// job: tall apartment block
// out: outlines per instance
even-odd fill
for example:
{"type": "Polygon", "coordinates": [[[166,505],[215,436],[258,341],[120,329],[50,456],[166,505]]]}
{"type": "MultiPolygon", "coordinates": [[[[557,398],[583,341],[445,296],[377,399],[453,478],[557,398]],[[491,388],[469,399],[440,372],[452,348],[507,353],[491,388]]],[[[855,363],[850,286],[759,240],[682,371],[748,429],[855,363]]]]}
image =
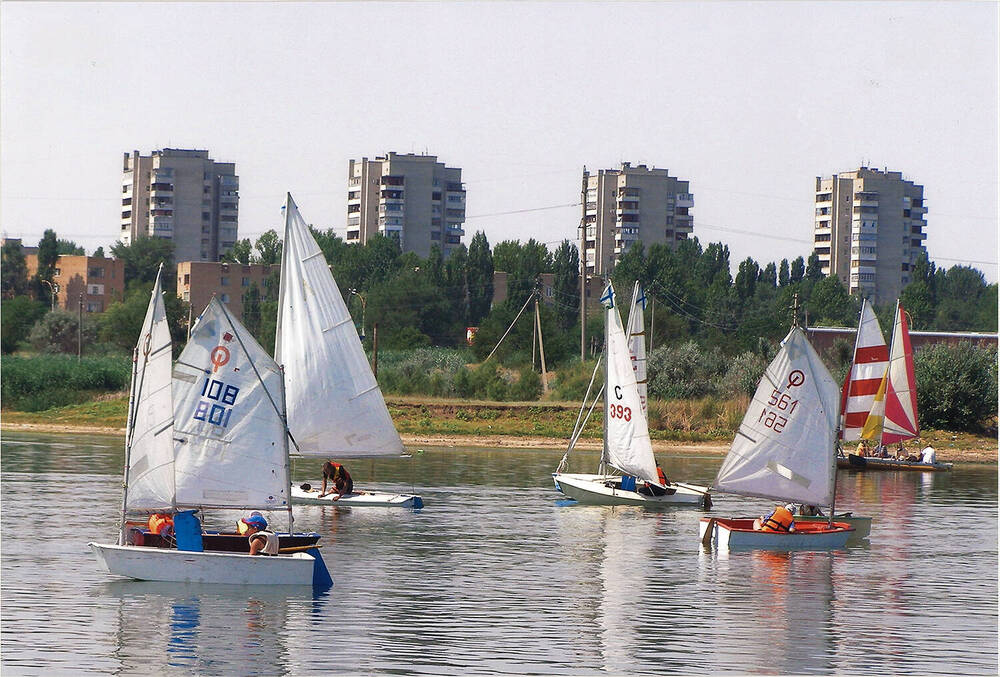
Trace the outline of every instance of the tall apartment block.
{"type": "Polygon", "coordinates": [[[216,261],[231,248],[237,239],[239,178],[235,173],[235,164],[217,162],[208,157],[208,150],[187,150],[164,148],[144,157],[137,151],[124,154],[122,192],[121,231],[120,239],[127,244],[139,237],[148,236],[174,240],[175,246],[174,261],[216,261]]]}
{"type": "Polygon", "coordinates": [[[582,186],[583,223],[585,230],[585,255],[588,274],[600,276],[611,272],[617,259],[637,241],[641,241],[646,247],[658,243],[674,245],[679,241],[687,239],[693,230],[693,196],[689,191],[689,182],[670,176],[668,170],[649,168],[641,164],[633,168],[629,163],[623,163],[618,170],[600,170],[593,175],[584,168],[582,186]]]}
{"type": "Polygon", "coordinates": [[[927,212],[923,198],[923,186],[903,179],[901,173],[862,167],[857,170],[840,173],[828,178],[817,177],[815,185],[815,213],[814,250],[820,260],[825,275],[836,274],[851,293],[881,304],[894,301],[909,282],[912,265],[925,249],[924,216],[927,212]]]}
{"type": "Polygon", "coordinates": [[[377,233],[398,239],[403,252],[412,251],[423,257],[428,256],[433,245],[437,244],[446,258],[461,242],[465,218],[466,192],[462,183],[461,169],[447,167],[432,155],[400,154],[391,152],[374,159],[349,160],[347,223],[346,242],[364,244],[377,233]]]}

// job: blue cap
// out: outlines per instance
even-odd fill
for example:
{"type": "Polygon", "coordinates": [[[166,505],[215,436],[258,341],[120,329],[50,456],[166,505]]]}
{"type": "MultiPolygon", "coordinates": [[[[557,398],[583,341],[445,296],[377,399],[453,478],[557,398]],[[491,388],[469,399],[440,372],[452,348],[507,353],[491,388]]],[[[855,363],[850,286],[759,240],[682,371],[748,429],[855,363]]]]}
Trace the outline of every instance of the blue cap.
{"type": "Polygon", "coordinates": [[[261,529],[267,529],[267,522],[265,518],[259,514],[255,513],[250,515],[250,516],[242,519],[242,523],[261,529]]]}

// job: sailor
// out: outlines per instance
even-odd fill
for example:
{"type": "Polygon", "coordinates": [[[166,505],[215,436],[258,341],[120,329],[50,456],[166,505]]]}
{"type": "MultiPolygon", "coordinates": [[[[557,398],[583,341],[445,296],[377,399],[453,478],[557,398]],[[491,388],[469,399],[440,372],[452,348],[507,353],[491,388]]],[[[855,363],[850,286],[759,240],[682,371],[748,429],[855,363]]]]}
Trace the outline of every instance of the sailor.
{"type": "Polygon", "coordinates": [[[318,497],[323,497],[336,491],[338,495],[333,500],[339,500],[342,496],[353,492],[353,481],[349,473],[343,465],[332,461],[327,461],[323,467],[323,479],[322,490],[318,497]],[[328,493],[327,488],[328,481],[332,482],[333,488],[328,493]]]}
{"type": "Polygon", "coordinates": [[[779,532],[795,532],[794,513],[795,507],[792,503],[784,506],[776,506],[774,510],[768,515],[761,517],[754,521],[754,530],[760,531],[779,532]]]}
{"type": "Polygon", "coordinates": [[[266,519],[257,512],[241,520],[247,527],[246,531],[248,535],[249,549],[249,555],[259,555],[276,556],[279,551],[279,540],[277,535],[269,530],[266,519]]]}
{"type": "Polygon", "coordinates": [[[799,515],[804,516],[823,516],[823,512],[817,506],[813,505],[802,504],[799,509],[799,515]]]}
{"type": "Polygon", "coordinates": [[[921,453],[922,457],[922,462],[926,464],[932,464],[936,463],[936,450],[931,446],[929,445],[923,449],[921,453]]]}
{"type": "Polygon", "coordinates": [[[164,538],[168,538],[171,534],[173,530],[173,519],[170,514],[162,513],[157,513],[150,515],[148,522],[149,531],[164,538]]]}

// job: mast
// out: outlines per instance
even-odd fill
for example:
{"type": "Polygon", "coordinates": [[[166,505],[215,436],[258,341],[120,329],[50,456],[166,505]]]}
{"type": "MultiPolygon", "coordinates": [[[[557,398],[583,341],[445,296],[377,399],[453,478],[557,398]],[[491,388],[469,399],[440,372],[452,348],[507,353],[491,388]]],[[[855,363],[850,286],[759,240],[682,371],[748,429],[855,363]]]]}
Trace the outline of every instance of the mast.
{"type": "Polygon", "coordinates": [[[128,486],[128,477],[130,465],[132,433],[134,427],[135,405],[135,388],[138,354],[138,345],[133,351],[133,364],[130,382],[128,409],[128,417],[126,423],[125,452],[123,475],[123,492],[121,510],[121,521],[118,545],[125,545],[128,486]]]}
{"type": "MultiPolygon", "coordinates": [[[[890,339],[889,348],[889,359],[886,369],[886,389],[884,395],[887,401],[889,390],[890,382],[889,378],[892,365],[893,351],[895,347],[896,331],[896,326],[899,322],[900,306],[899,300],[897,298],[897,306],[895,310],[894,317],[892,334],[890,339]]],[[[884,437],[886,412],[883,411],[879,434],[879,446],[884,448],[884,437]]]]}
{"type": "Polygon", "coordinates": [[[284,430],[283,440],[284,454],[284,466],[288,489],[288,504],[287,508],[288,526],[289,535],[293,533],[292,493],[291,480],[289,441],[290,432],[288,427],[287,418],[286,397],[284,376],[285,372],[283,366],[279,365],[281,380],[281,400],[282,408],[281,417],[284,430]]]}
{"type": "MultiPolygon", "coordinates": [[[[609,377],[609,360],[605,359],[605,367],[604,374],[605,378],[604,399],[604,409],[602,441],[602,453],[599,474],[604,474],[604,470],[608,457],[608,421],[610,401],[607,389],[607,385],[609,377]]],[[[605,309],[604,328],[604,348],[605,356],[608,356],[609,324],[610,309],[605,309]]],[[[614,294],[609,282],[607,280],[609,287],[608,299],[612,309],[614,308],[614,294]]]]}

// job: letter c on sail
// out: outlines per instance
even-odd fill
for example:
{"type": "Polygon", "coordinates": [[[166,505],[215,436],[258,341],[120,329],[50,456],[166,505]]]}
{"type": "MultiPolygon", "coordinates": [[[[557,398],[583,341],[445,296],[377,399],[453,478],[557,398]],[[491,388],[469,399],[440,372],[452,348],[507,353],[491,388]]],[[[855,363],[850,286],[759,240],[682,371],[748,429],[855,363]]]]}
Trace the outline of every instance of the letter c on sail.
{"type": "Polygon", "coordinates": [[[620,400],[624,399],[623,398],[621,391],[621,386],[616,385],[614,388],[616,399],[620,400]]]}

